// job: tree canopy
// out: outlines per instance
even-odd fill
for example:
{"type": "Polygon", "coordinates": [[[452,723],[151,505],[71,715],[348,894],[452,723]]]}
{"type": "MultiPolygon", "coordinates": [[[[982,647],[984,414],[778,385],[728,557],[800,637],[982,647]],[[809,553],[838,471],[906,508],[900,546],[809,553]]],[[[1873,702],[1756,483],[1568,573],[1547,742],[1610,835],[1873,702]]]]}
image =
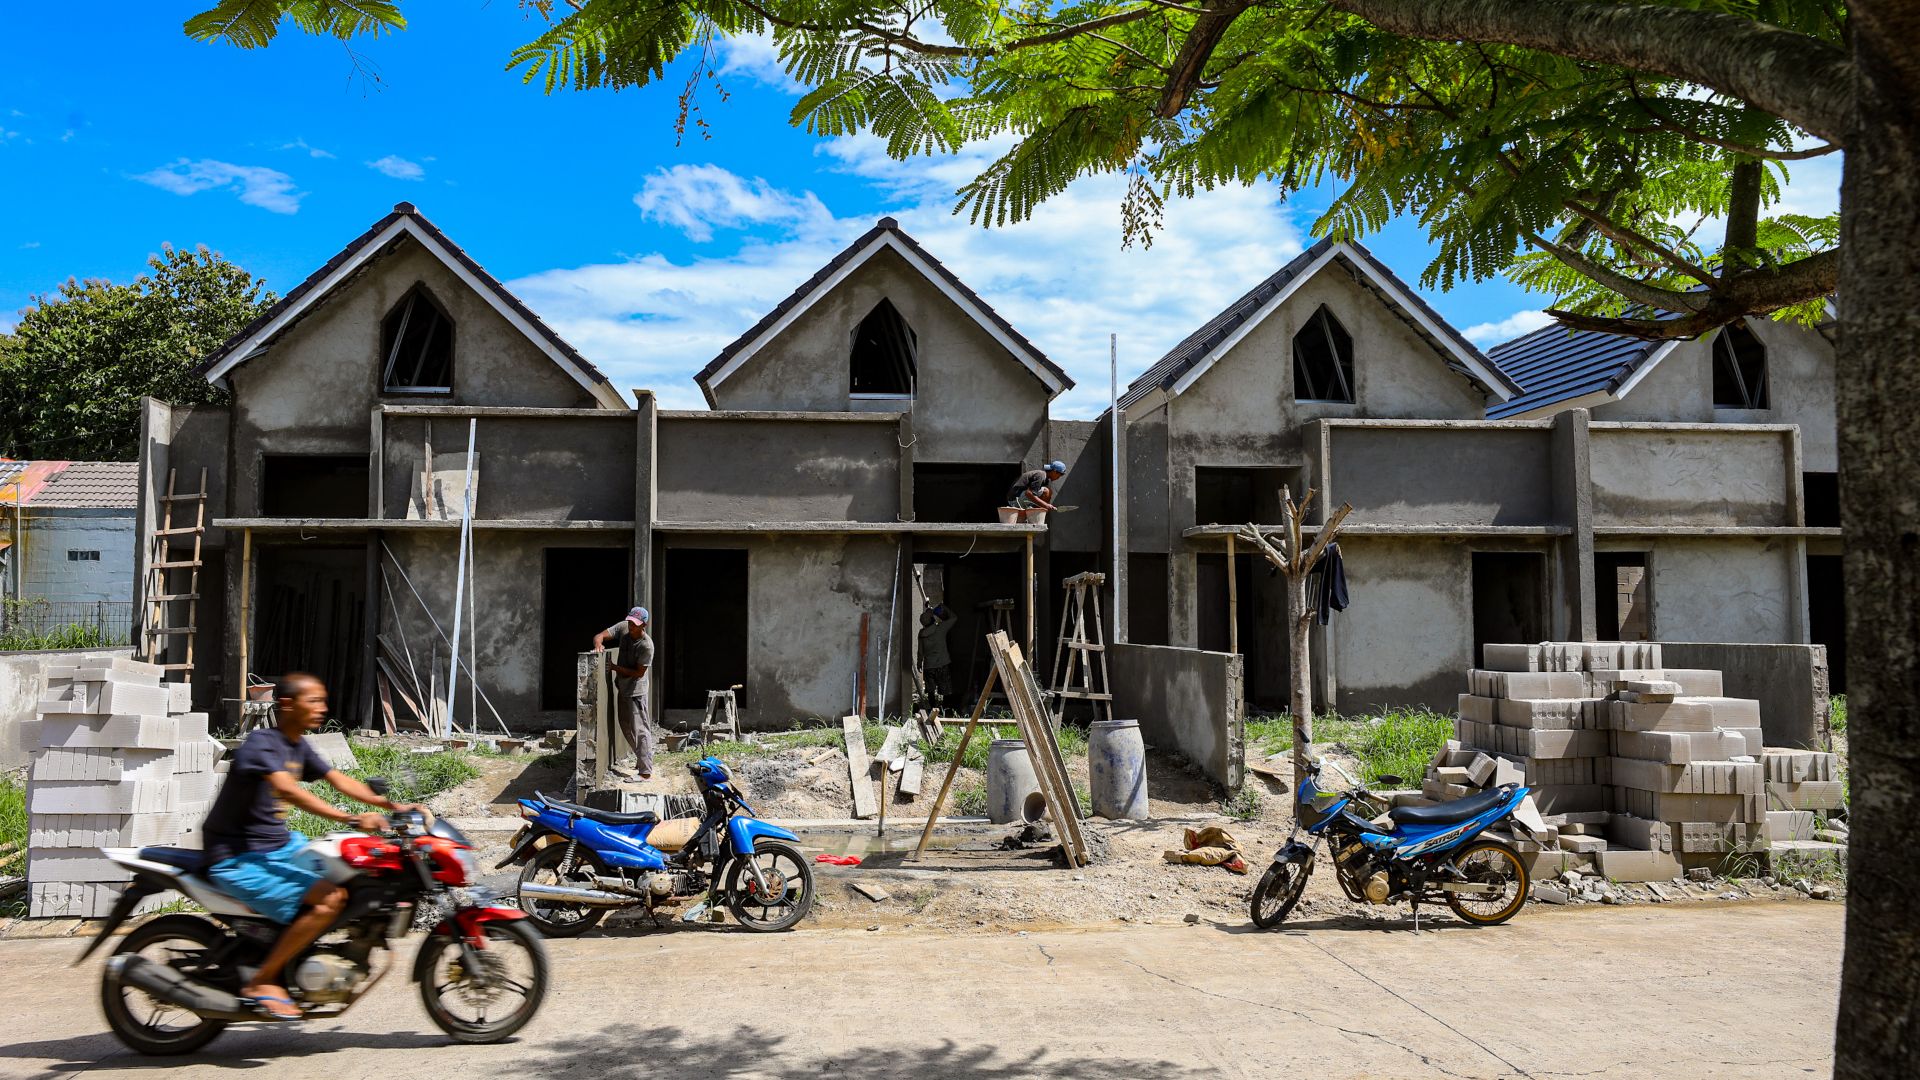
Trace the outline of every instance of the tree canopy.
{"type": "Polygon", "coordinates": [[[68,281],[53,296],[35,296],[11,334],[0,338],[0,454],[21,458],[132,460],[138,456],[139,407],[142,396],[151,395],[176,404],[221,403],[225,396],[192,371],[194,365],[275,301],[263,282],[204,246],[190,251],[168,247],[149,259],[149,272],[122,286],[104,280],[68,281]]]}
{"type": "MultiPolygon", "coordinates": [[[[1560,0],[1085,0],[1071,4],[909,0],[521,0],[545,19],[542,31],[511,55],[509,67],[547,92],[649,86],[682,59],[693,69],[681,95],[682,121],[716,62],[716,40],[770,34],[788,74],[806,88],[790,119],[823,137],[871,131],[899,158],[991,142],[1006,152],[958,193],[958,209],[984,225],[1020,220],[1081,176],[1119,173],[1129,178],[1121,219],[1124,238],[1150,244],[1166,201],[1225,184],[1273,180],[1292,191],[1334,179],[1341,191],[1314,228],[1323,235],[1364,236],[1399,214],[1415,213],[1438,247],[1422,283],[1439,288],[1500,273],[1555,297],[1559,315],[1573,325],[1653,337],[1691,337],[1749,313],[1820,321],[1838,278],[1838,219],[1774,211],[1794,162],[1838,151],[1844,110],[1846,9],[1832,0],[1689,0],[1647,6],[1560,0]]],[[[251,48],[268,42],[282,17],[309,32],[345,36],[405,26],[397,5],[303,0],[229,0],[188,22],[188,33],[251,48]]]]}

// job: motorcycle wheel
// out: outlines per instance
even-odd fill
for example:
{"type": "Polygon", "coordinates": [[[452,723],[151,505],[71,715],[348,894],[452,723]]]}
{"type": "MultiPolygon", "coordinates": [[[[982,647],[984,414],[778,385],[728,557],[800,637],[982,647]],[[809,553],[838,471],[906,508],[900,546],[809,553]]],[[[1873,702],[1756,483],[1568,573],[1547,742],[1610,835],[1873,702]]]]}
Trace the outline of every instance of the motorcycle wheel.
{"type": "MultiPolygon", "coordinates": [[[[516,894],[516,903],[546,937],[567,938],[583,934],[598,924],[608,909],[536,899],[516,894]]],[[[536,852],[522,868],[519,884],[575,885],[592,889],[594,874],[591,862],[584,855],[570,874],[563,874],[564,861],[570,844],[554,843],[536,852]]]]}
{"type": "Polygon", "coordinates": [[[1498,897],[1471,897],[1453,893],[1447,894],[1447,904],[1456,915],[1472,925],[1481,926],[1497,925],[1510,919],[1521,910],[1530,891],[1530,882],[1525,863],[1514,849],[1503,843],[1482,839],[1469,845],[1455,857],[1454,862],[1469,883],[1501,885],[1503,890],[1498,897]]]}
{"type": "Polygon", "coordinates": [[[546,996],[550,964],[539,931],[527,925],[529,920],[497,920],[484,924],[487,949],[467,950],[457,934],[434,932],[422,947],[427,954],[422,962],[420,986],[421,1000],[433,1022],[457,1042],[473,1044],[495,1043],[510,1037],[532,1019],[546,996]],[[496,1005],[509,1005],[503,1016],[495,1013],[496,1005]],[[480,971],[469,970],[469,963],[479,963],[480,971]]]}
{"type": "Polygon", "coordinates": [[[1301,862],[1279,860],[1270,865],[1253,892],[1250,903],[1252,921],[1258,928],[1269,929],[1278,925],[1287,917],[1303,895],[1313,865],[1312,859],[1301,862]]]}
{"type": "Polygon", "coordinates": [[[776,932],[791,928],[809,913],[814,900],[814,885],[811,867],[801,852],[788,843],[762,843],[751,854],[738,857],[732,862],[727,881],[728,908],[743,929],[755,932],[776,932]],[[753,860],[768,883],[768,893],[762,897],[747,862],[753,860]]]}
{"type": "MultiPolygon", "coordinates": [[[[111,1030],[128,1048],[145,1055],[166,1056],[191,1053],[205,1046],[227,1026],[227,1021],[202,1018],[184,1008],[154,999],[142,990],[122,985],[109,974],[102,974],[101,1003],[111,1030]]],[[[199,977],[207,955],[223,945],[223,936],[217,928],[201,919],[184,914],[165,916],[134,929],[114,951],[115,955],[138,952],[151,961],[171,966],[191,976],[199,977]]]]}

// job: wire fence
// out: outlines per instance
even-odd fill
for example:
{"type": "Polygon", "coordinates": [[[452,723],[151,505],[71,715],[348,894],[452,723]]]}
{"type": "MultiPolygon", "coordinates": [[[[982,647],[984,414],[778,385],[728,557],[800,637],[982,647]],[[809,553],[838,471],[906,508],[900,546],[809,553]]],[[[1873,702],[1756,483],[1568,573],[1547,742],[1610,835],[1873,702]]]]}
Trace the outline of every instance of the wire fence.
{"type": "Polygon", "coordinates": [[[126,645],[131,641],[135,605],[130,601],[72,601],[38,597],[0,600],[0,651],[13,650],[79,648],[126,645]]]}

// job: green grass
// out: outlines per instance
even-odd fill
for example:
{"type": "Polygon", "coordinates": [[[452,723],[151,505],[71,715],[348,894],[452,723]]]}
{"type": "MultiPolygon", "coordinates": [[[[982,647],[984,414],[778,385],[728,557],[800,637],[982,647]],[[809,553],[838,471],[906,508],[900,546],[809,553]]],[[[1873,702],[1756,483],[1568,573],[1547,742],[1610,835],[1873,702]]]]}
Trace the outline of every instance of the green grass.
{"type": "Polygon", "coordinates": [[[1845,695],[1834,695],[1830,700],[1830,717],[1829,722],[1831,731],[1837,735],[1844,735],[1847,730],[1848,717],[1847,706],[1847,700],[1845,695]]]}
{"type": "MultiPolygon", "coordinates": [[[[28,845],[28,817],[26,809],[26,793],[23,778],[0,775],[0,842],[13,844],[8,854],[23,853],[28,845]]],[[[27,895],[22,893],[0,906],[0,917],[17,917],[26,915],[27,895]]],[[[0,877],[21,876],[26,868],[23,855],[0,871],[0,877]]]]}
{"type": "MultiPolygon", "coordinates": [[[[341,770],[363,780],[383,776],[390,785],[388,795],[397,803],[419,802],[480,775],[480,770],[470,759],[471,753],[463,751],[446,751],[424,754],[411,753],[405,746],[385,741],[355,741],[351,742],[357,761],[354,768],[341,770]]],[[[340,825],[296,808],[288,813],[287,826],[312,837],[339,829],[340,825]]],[[[364,809],[321,781],[304,785],[312,792],[336,807],[352,810],[364,809]]]]}
{"type": "Polygon", "coordinates": [[[1221,802],[1221,813],[1235,821],[1250,821],[1260,817],[1263,807],[1262,796],[1249,784],[1244,786],[1236,793],[1221,802]]]}
{"type": "Polygon", "coordinates": [[[106,647],[115,643],[98,627],[82,624],[69,624],[37,634],[16,631],[0,634],[0,651],[74,650],[106,647]]]}
{"type": "Polygon", "coordinates": [[[961,816],[984,816],[987,812],[987,793],[984,780],[956,784],[951,796],[952,813],[961,816]]]}
{"type": "MultiPolygon", "coordinates": [[[[1344,716],[1328,714],[1316,718],[1312,729],[1316,744],[1335,744],[1360,761],[1362,782],[1371,785],[1384,775],[1394,775],[1409,783],[1417,783],[1434,754],[1454,735],[1453,717],[1421,709],[1395,709],[1372,716],[1344,716]]],[[[1245,726],[1248,749],[1264,757],[1291,748],[1292,726],[1289,715],[1277,714],[1250,719],[1245,726]]]]}

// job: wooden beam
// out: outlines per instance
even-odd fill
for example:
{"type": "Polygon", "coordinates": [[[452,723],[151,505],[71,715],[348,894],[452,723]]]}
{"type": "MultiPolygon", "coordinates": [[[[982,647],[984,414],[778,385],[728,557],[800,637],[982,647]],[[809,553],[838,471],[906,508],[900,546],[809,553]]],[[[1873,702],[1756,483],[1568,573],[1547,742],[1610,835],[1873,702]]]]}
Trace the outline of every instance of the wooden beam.
{"type": "Polygon", "coordinates": [[[871,761],[865,743],[862,719],[859,715],[850,715],[842,718],[842,725],[849,770],[852,786],[855,818],[864,819],[875,816],[878,809],[870,775],[871,761]]]}

